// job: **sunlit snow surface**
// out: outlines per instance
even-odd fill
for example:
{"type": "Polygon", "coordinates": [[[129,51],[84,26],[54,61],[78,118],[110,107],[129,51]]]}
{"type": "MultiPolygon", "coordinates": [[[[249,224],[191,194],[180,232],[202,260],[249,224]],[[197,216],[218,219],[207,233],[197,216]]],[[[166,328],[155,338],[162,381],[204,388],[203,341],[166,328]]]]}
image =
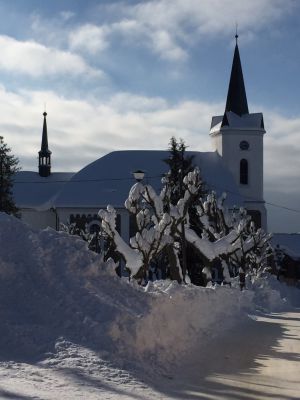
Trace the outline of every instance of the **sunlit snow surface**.
{"type": "MultiPolygon", "coordinates": [[[[40,177],[37,172],[21,171],[17,173],[14,188],[14,197],[19,207],[43,210],[53,207],[95,207],[104,208],[110,203],[115,207],[123,207],[129,191],[134,182],[133,171],[140,169],[145,171],[144,182],[150,184],[158,191],[161,187],[161,177],[168,172],[168,166],[163,160],[168,159],[171,154],[167,151],[128,150],[126,151],[114,151],[96,160],[76,173],[53,173],[47,178],[40,177]]],[[[226,190],[228,195],[226,204],[230,206],[243,204],[244,198],[240,194],[232,176],[222,163],[222,158],[215,152],[187,152],[187,156],[193,156],[193,163],[200,168],[201,175],[209,188],[216,191],[219,195],[226,190]]]]}
{"type": "Polygon", "coordinates": [[[200,288],[191,285],[181,286],[176,283],[158,281],[142,288],[116,276],[114,270],[102,262],[100,256],[89,251],[82,240],[52,230],[34,231],[17,219],[0,214],[0,318],[1,322],[0,349],[0,398],[27,399],[62,399],[167,398],[153,390],[152,386],[168,387],[174,381],[177,369],[198,353],[204,352],[210,345],[211,341],[223,336],[230,328],[247,324],[247,314],[256,311],[286,309],[292,296],[296,297],[299,293],[278,285],[276,279],[263,277],[248,284],[249,290],[241,292],[235,287],[200,288]]]}

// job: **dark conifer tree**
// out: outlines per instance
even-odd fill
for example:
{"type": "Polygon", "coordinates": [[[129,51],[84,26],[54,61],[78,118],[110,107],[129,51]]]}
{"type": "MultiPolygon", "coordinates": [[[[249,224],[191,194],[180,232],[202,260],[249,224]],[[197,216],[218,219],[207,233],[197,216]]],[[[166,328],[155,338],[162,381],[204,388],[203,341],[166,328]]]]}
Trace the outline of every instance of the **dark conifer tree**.
{"type": "Polygon", "coordinates": [[[169,168],[169,172],[167,177],[167,181],[171,188],[171,202],[174,206],[181,197],[184,190],[183,185],[183,177],[189,172],[193,170],[193,155],[186,155],[186,147],[185,143],[181,138],[178,143],[175,137],[171,137],[168,150],[170,154],[168,158],[163,160],[168,164],[169,168]]]}
{"type": "MultiPolygon", "coordinates": [[[[193,162],[194,155],[187,155],[185,142],[181,139],[178,142],[175,137],[171,137],[169,144],[169,152],[170,154],[168,158],[164,160],[169,165],[169,171],[166,177],[165,182],[169,189],[170,196],[169,200],[171,205],[176,205],[179,199],[182,197],[185,190],[183,179],[186,175],[194,169],[193,162]]],[[[184,222],[181,223],[181,234],[178,240],[181,245],[181,260],[183,279],[186,282],[186,274],[188,273],[192,280],[188,257],[187,256],[187,244],[185,239],[184,226],[184,222]]],[[[168,249],[168,255],[170,266],[170,271],[175,270],[175,266],[172,261],[173,255],[171,249],[168,249]]],[[[168,204],[166,204],[166,211],[168,211],[168,204]]]]}
{"type": "MultiPolygon", "coordinates": [[[[166,183],[170,189],[170,203],[175,205],[182,196],[186,188],[182,178],[192,171],[195,167],[193,163],[194,156],[186,154],[186,143],[181,138],[178,142],[175,137],[171,137],[169,144],[169,150],[170,154],[168,159],[163,160],[169,165],[169,172],[166,178],[166,183]]],[[[202,261],[191,246],[187,243],[184,237],[184,227],[182,223],[182,233],[180,238],[177,238],[181,244],[181,260],[183,275],[187,272],[193,284],[202,285],[202,261]]],[[[197,234],[201,235],[202,231],[202,227],[199,224],[196,208],[200,200],[200,196],[206,194],[205,184],[203,182],[202,187],[202,193],[197,193],[194,200],[190,205],[188,210],[188,214],[190,226],[194,229],[197,234]]],[[[167,208],[166,211],[170,211],[167,208]]]]}
{"type": "Polygon", "coordinates": [[[0,135],[0,211],[5,212],[9,214],[17,215],[18,210],[14,202],[12,190],[13,186],[14,179],[14,175],[19,169],[18,165],[19,161],[15,156],[11,154],[11,150],[4,141],[3,137],[0,135]]]}

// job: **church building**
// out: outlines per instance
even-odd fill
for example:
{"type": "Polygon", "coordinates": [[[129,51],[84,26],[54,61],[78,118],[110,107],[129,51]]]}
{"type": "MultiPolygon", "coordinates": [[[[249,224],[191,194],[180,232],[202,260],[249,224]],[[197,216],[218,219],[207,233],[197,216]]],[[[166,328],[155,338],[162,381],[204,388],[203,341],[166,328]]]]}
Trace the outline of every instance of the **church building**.
{"type": "MultiPolygon", "coordinates": [[[[169,152],[160,150],[138,150],[114,151],[96,160],[75,173],[51,172],[51,160],[52,154],[48,146],[47,113],[44,111],[41,149],[38,154],[39,158],[38,171],[21,171],[16,174],[14,189],[15,202],[21,211],[21,218],[35,228],[43,228],[49,226],[58,230],[60,223],[68,224],[74,222],[80,225],[87,225],[92,232],[99,224],[98,211],[110,204],[117,210],[119,230],[124,239],[128,241],[133,232],[129,214],[123,205],[135,180],[132,173],[137,170],[145,171],[144,182],[152,185],[156,191],[160,189],[162,176],[168,171],[168,166],[163,160],[169,157],[169,152]]],[[[263,193],[263,139],[265,132],[262,113],[249,113],[248,104],[236,35],[236,42],[224,115],[212,117],[210,133],[212,148],[212,152],[186,152],[194,155],[194,164],[199,166],[202,176],[209,189],[214,190],[219,194],[227,192],[227,207],[244,206],[257,225],[267,229],[267,218],[263,193]]]]}

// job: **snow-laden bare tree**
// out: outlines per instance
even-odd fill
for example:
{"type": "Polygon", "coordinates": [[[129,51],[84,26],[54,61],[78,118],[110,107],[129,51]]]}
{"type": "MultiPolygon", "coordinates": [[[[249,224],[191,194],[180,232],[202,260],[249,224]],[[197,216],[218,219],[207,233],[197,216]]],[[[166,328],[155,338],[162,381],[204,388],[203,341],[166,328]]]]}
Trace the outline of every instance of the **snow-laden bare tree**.
{"type": "Polygon", "coordinates": [[[205,237],[214,243],[219,242],[221,238],[227,237],[232,233],[235,237],[228,250],[219,254],[223,270],[224,279],[228,281],[230,276],[236,276],[240,267],[245,272],[249,270],[253,271],[261,269],[265,267],[269,253],[268,243],[272,235],[267,234],[260,228],[256,229],[253,221],[244,208],[234,209],[230,211],[225,206],[226,195],[224,192],[218,200],[215,192],[211,192],[196,207],[198,217],[194,221],[195,225],[194,229],[198,232],[202,232],[201,237],[205,237]]]}
{"type": "Polygon", "coordinates": [[[136,216],[136,221],[137,231],[134,237],[131,238],[129,244],[126,243],[116,230],[116,219],[117,215],[115,210],[112,206],[108,206],[106,210],[100,210],[99,215],[102,219],[102,226],[106,233],[111,237],[114,242],[116,247],[116,251],[122,255],[126,261],[126,265],[130,270],[133,276],[141,280],[145,277],[149,268],[150,264],[161,251],[169,245],[173,244],[173,239],[171,234],[173,222],[169,213],[164,212],[164,198],[166,194],[164,190],[158,196],[150,185],[144,185],[138,181],[131,189],[128,198],[124,204],[128,211],[136,216]]]}
{"type": "Polygon", "coordinates": [[[135,216],[137,229],[136,234],[130,239],[130,243],[126,243],[116,230],[116,211],[112,206],[108,206],[106,210],[100,210],[99,215],[102,220],[102,227],[107,234],[115,243],[116,251],[122,255],[126,261],[126,266],[131,272],[132,276],[141,281],[147,276],[150,266],[162,252],[166,253],[169,261],[171,278],[180,281],[188,281],[187,271],[180,264],[178,253],[180,249],[180,239],[183,226],[185,239],[195,250],[200,260],[202,266],[209,270],[215,260],[221,260],[225,278],[229,279],[235,266],[239,265],[246,269],[249,263],[249,254],[255,254],[262,259],[262,255],[266,244],[269,238],[262,230],[256,230],[250,218],[243,209],[230,212],[224,206],[226,195],[217,200],[216,195],[213,191],[202,199],[202,182],[199,169],[195,168],[184,177],[182,183],[183,195],[174,206],[170,200],[171,196],[171,186],[168,181],[168,174],[162,181],[162,190],[158,195],[152,186],[138,182],[131,188],[128,198],[125,202],[125,206],[129,212],[135,216]],[[192,218],[190,217],[190,209],[194,209],[192,218]]]}

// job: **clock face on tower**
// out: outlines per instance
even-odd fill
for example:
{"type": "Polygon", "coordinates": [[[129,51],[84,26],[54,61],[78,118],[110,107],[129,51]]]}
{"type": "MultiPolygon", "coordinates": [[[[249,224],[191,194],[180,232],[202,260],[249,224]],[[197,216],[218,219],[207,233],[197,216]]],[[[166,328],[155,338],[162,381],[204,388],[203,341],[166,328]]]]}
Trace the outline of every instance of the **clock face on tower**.
{"type": "Polygon", "coordinates": [[[244,140],[245,141],[241,141],[239,147],[240,145],[240,149],[243,150],[248,150],[250,146],[248,142],[244,140]]]}

